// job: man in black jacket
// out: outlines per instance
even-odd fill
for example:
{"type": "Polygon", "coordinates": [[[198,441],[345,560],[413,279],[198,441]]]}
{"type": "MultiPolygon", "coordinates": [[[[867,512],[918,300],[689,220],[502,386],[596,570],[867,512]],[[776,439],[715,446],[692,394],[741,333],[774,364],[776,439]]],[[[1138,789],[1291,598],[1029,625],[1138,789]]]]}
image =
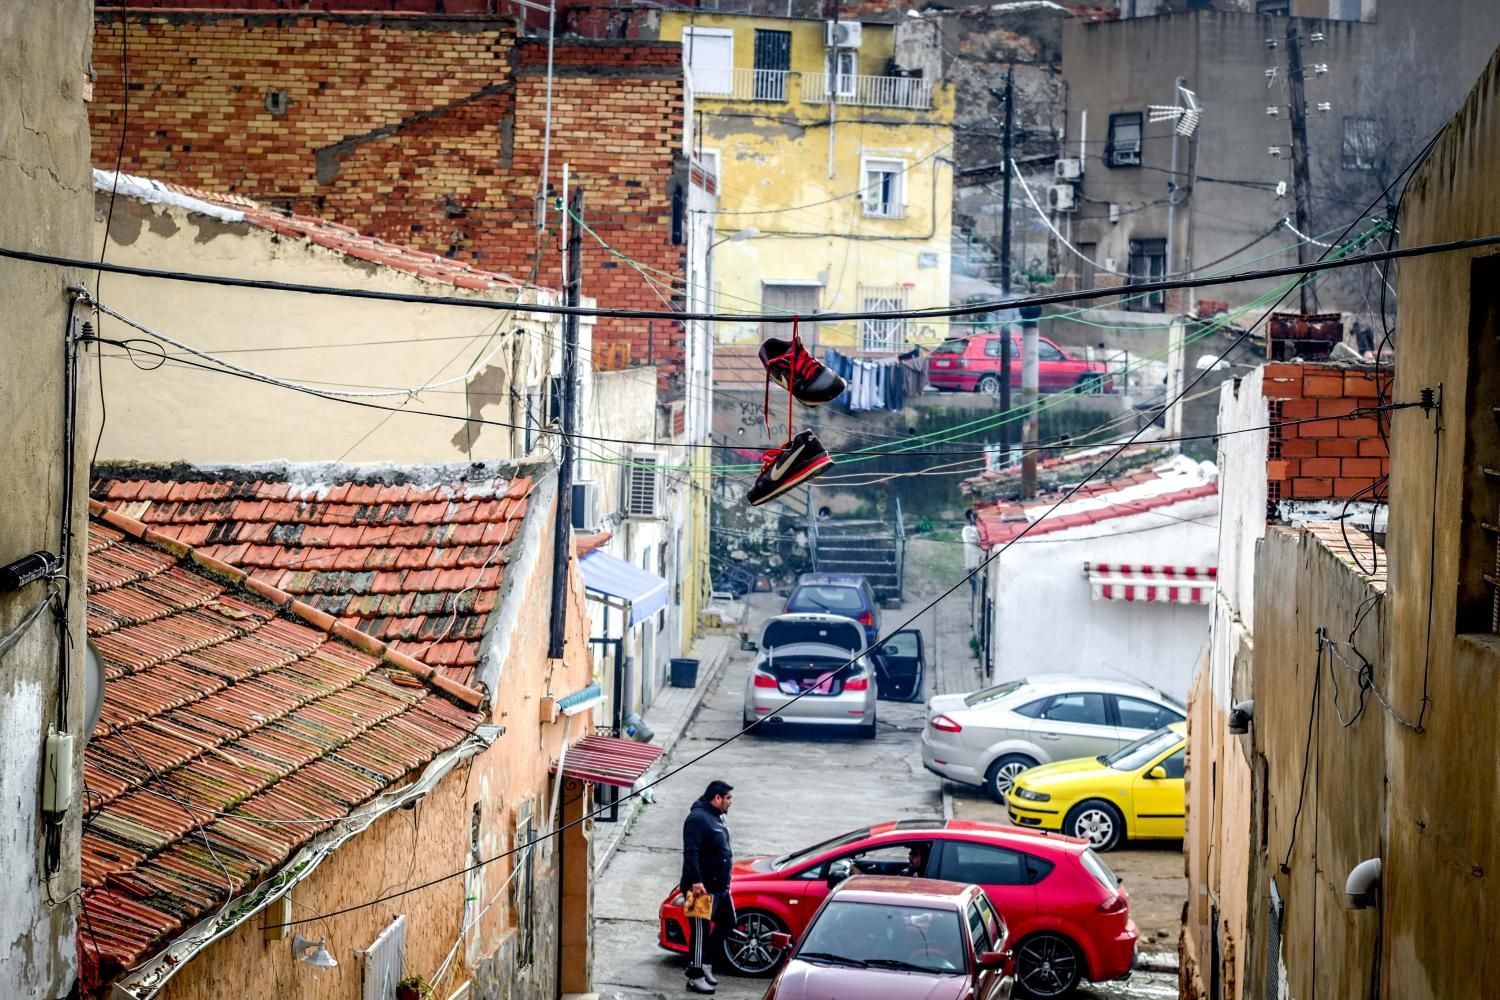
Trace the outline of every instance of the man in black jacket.
{"type": "Polygon", "coordinates": [[[692,806],[683,826],[683,858],[681,889],[687,897],[706,894],[713,898],[711,919],[690,919],[689,958],[687,990],[694,993],[712,994],[717,981],[710,966],[713,955],[720,953],[736,919],[729,888],[733,857],[730,833],[724,820],[732,802],[732,785],[717,779],[709,783],[705,792],[692,806]]]}

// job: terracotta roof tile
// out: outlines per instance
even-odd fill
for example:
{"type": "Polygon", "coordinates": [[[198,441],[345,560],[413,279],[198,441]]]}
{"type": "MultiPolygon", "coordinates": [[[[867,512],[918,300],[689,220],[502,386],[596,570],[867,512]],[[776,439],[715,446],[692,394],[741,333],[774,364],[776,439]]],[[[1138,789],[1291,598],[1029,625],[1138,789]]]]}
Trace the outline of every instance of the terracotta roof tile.
{"type": "MultiPolygon", "coordinates": [[[[1200,475],[1184,473],[1171,462],[1150,469],[1138,470],[1113,479],[1089,484],[1048,514],[1024,535],[1028,539],[1046,534],[1094,524],[1218,494],[1217,478],[1205,481],[1200,475]]],[[[986,548],[1016,539],[1039,512],[1050,510],[1066,494],[1058,493],[1023,502],[997,501],[979,503],[974,507],[981,545],[986,548]]]]}
{"type": "MultiPolygon", "coordinates": [[[[276,607],[239,582],[240,571],[181,547],[168,548],[153,530],[95,503],[89,529],[88,632],[109,676],[99,725],[83,756],[87,809],[81,853],[84,919],[79,924],[78,946],[83,987],[93,991],[152,953],[164,939],[267,876],[329,823],[281,823],[277,820],[335,819],[460,741],[479,724],[479,692],[465,689],[376,639],[334,621],[268,586],[257,588],[280,599],[276,607]]],[[[142,492],[143,482],[98,491],[117,499],[142,492]]],[[[203,490],[175,489],[180,497],[223,489],[224,484],[202,482],[203,490]]]]}
{"type": "MultiPolygon", "coordinates": [[[[480,661],[484,629],[528,505],[532,482],[529,477],[444,481],[434,472],[429,482],[331,481],[313,487],[274,480],[262,471],[175,469],[113,475],[102,469],[93,492],[112,508],[126,504],[139,519],[163,526],[180,541],[199,546],[203,555],[250,572],[252,589],[271,587],[356,627],[433,666],[458,683],[468,683],[480,661]]],[[[149,571],[150,567],[122,563],[106,554],[100,572],[111,579],[149,571]]],[[[116,616],[122,610],[107,603],[97,613],[116,616]]],[[[265,590],[259,593],[278,604],[282,601],[265,590]]]]}

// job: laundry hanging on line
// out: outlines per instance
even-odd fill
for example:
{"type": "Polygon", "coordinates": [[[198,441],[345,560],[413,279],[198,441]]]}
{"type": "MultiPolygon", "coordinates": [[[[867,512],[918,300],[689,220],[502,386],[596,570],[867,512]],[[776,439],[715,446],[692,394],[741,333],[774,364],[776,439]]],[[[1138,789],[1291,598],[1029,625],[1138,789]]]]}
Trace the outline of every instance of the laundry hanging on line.
{"type": "Polygon", "coordinates": [[[907,397],[920,392],[925,379],[925,363],[916,349],[905,354],[873,358],[854,358],[832,348],[825,348],[823,363],[846,380],[849,389],[837,400],[851,411],[900,411],[907,397]]]}

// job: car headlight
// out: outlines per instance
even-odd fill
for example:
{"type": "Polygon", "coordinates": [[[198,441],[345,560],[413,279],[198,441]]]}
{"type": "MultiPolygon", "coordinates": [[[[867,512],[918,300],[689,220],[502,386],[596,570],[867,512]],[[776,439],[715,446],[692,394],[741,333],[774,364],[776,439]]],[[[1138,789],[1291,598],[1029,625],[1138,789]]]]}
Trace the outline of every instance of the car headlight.
{"type": "Polygon", "coordinates": [[[1015,797],[1027,801],[1044,802],[1049,801],[1051,797],[1049,793],[1038,792],[1024,787],[1016,786],[1013,792],[1015,797]]]}
{"type": "Polygon", "coordinates": [[[682,892],[678,892],[671,900],[669,905],[679,907],[685,906],[685,896],[682,892]]]}

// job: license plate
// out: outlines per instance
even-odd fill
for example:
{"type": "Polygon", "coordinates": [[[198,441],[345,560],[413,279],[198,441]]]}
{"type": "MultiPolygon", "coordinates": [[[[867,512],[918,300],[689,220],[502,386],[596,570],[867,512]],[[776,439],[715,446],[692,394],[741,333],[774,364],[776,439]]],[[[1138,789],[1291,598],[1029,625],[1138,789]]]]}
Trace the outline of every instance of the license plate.
{"type": "Polygon", "coordinates": [[[932,363],[933,367],[942,368],[946,368],[950,366],[951,362],[947,360],[934,360],[932,363]]]}

